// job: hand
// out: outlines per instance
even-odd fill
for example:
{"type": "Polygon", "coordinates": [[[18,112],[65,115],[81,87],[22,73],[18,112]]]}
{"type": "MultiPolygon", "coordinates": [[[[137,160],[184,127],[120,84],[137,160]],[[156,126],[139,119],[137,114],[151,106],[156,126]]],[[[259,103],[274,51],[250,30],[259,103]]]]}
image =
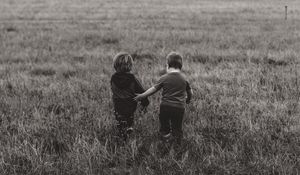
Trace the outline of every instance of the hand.
{"type": "Polygon", "coordinates": [[[141,107],[140,111],[144,114],[148,113],[147,112],[147,107],[143,107],[145,106],[141,107]]]}
{"type": "Polygon", "coordinates": [[[134,99],[135,101],[139,101],[143,99],[143,97],[144,99],[143,94],[136,94],[136,98],[135,96],[134,99]]]}
{"type": "Polygon", "coordinates": [[[186,104],[189,104],[190,103],[190,99],[186,99],[186,104]]]}

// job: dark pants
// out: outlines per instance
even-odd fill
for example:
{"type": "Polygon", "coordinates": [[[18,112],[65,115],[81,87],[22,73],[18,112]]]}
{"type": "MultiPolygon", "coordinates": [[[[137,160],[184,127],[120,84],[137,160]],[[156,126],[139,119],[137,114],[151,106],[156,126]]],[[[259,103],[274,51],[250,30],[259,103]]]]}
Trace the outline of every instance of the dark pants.
{"type": "Polygon", "coordinates": [[[132,115],[124,115],[120,114],[117,112],[115,112],[115,116],[118,123],[117,122],[118,133],[120,137],[122,137],[125,141],[127,138],[128,132],[128,128],[133,127],[134,121],[133,113],[132,115]]]}
{"type": "Polygon", "coordinates": [[[159,121],[160,119],[160,133],[164,136],[168,135],[170,133],[176,140],[179,144],[181,141],[181,139],[183,134],[182,127],[182,123],[185,110],[184,108],[178,108],[170,106],[162,105],[160,107],[159,121]]]}

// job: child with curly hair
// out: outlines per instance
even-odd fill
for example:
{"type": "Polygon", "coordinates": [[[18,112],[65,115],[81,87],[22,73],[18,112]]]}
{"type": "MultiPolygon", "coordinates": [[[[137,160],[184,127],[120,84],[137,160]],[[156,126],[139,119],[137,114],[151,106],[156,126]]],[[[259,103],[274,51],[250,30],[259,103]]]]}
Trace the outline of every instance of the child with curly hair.
{"type": "MultiPolygon", "coordinates": [[[[143,87],[137,79],[131,72],[133,64],[133,60],[130,54],[121,52],[116,55],[113,60],[113,66],[116,71],[111,78],[111,82],[112,98],[114,106],[114,111],[116,119],[118,123],[117,126],[118,126],[119,134],[125,141],[129,135],[133,131],[134,119],[134,114],[137,108],[137,103],[134,99],[137,93],[142,93],[145,91],[143,87]]],[[[144,98],[141,102],[142,107],[145,109],[149,104],[148,98],[144,98]]]]}

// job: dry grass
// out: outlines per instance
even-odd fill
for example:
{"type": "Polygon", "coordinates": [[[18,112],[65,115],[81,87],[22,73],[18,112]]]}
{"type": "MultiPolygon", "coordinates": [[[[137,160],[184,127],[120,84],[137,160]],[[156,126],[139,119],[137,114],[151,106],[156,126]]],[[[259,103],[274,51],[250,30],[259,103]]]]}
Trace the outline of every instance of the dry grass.
{"type": "Polygon", "coordinates": [[[152,0],[126,1],[34,0],[0,0],[0,174],[300,174],[300,130],[299,105],[300,91],[299,87],[300,27],[300,1],[258,0],[251,1],[241,0],[186,1],[182,0],[166,1],[152,0]],[[151,102],[148,113],[144,115],[136,114],[136,133],[128,143],[120,144],[115,137],[116,130],[112,107],[109,81],[112,74],[112,56],[122,50],[133,54],[136,62],[134,72],[146,87],[150,87],[157,79],[164,66],[164,58],[172,49],[181,52],[185,58],[184,70],[195,92],[193,103],[188,106],[184,124],[184,141],[179,153],[172,150],[165,155],[160,154],[160,144],[155,135],[158,128],[158,120],[159,94],[150,98],[151,102]],[[289,7],[289,20],[284,20],[284,7],[287,3],[289,7]]]}

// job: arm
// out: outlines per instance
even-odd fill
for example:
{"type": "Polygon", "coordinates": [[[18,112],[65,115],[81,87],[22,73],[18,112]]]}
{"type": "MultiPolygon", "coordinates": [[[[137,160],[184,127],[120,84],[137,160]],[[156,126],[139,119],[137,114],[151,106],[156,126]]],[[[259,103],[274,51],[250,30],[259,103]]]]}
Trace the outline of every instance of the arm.
{"type": "Polygon", "coordinates": [[[187,96],[186,103],[189,104],[192,98],[193,93],[192,89],[188,89],[190,90],[187,90],[187,96]]]}
{"type": "MultiPolygon", "coordinates": [[[[135,78],[135,92],[138,93],[144,93],[145,91],[145,90],[139,81],[135,78]]],[[[148,98],[145,98],[141,100],[141,104],[143,107],[147,107],[148,106],[150,102],[149,102],[148,98]]]]}
{"type": "Polygon", "coordinates": [[[137,101],[138,101],[143,99],[153,94],[159,90],[163,87],[164,77],[161,77],[157,83],[157,84],[150,88],[145,92],[141,94],[137,94],[137,96],[133,99],[137,101]]]}
{"type": "Polygon", "coordinates": [[[191,100],[193,93],[192,89],[191,89],[190,85],[186,80],[186,86],[187,84],[186,88],[187,96],[186,103],[189,104],[191,100]]]}
{"type": "Polygon", "coordinates": [[[135,90],[137,93],[141,93],[145,92],[145,90],[141,84],[138,80],[138,79],[135,78],[135,90]]]}
{"type": "Polygon", "coordinates": [[[150,88],[145,92],[141,94],[138,94],[134,99],[137,101],[141,100],[153,94],[158,91],[155,87],[152,87],[150,88]]]}

